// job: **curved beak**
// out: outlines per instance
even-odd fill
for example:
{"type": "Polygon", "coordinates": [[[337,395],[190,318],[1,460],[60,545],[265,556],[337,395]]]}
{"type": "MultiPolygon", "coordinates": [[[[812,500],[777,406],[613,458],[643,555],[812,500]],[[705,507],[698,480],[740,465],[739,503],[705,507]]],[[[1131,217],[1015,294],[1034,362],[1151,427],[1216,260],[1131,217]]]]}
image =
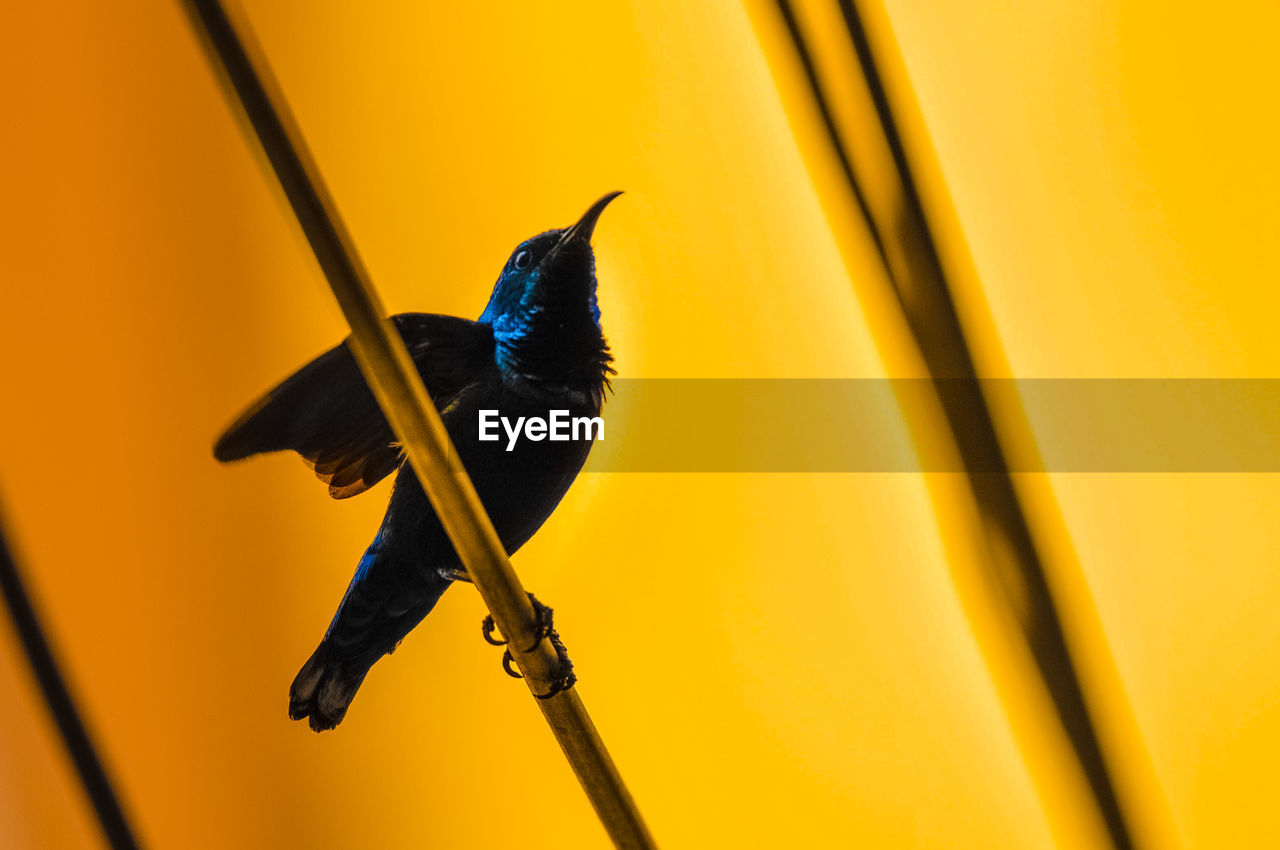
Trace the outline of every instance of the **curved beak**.
{"type": "Polygon", "coordinates": [[[615,191],[606,194],[596,201],[581,217],[577,222],[564,233],[555,248],[557,248],[571,241],[579,239],[589,243],[598,219],[608,204],[623,193],[619,191],[615,191]]]}

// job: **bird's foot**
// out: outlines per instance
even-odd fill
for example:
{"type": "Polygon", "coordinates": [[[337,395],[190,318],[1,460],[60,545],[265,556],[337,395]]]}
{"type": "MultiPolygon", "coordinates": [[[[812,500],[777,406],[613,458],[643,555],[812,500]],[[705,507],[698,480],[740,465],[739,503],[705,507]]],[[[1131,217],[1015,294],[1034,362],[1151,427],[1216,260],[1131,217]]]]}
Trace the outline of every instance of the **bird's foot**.
{"type": "MultiPolygon", "coordinates": [[[[534,694],[535,698],[548,699],[573,686],[577,681],[572,662],[568,657],[567,650],[553,626],[553,609],[541,603],[533,594],[529,592],[528,597],[533,607],[537,624],[533,643],[522,652],[528,653],[534,651],[544,639],[549,639],[557,655],[557,668],[551,688],[546,694],[534,694]]],[[[482,636],[490,645],[501,646],[509,644],[506,639],[495,638],[496,625],[491,614],[487,615],[482,623],[482,636]]],[[[502,662],[505,672],[514,678],[525,678],[514,666],[514,660],[509,647],[504,652],[502,662]]]]}
{"type": "Polygon", "coordinates": [[[451,581],[460,581],[472,583],[472,579],[465,569],[456,568],[442,569],[438,570],[439,574],[444,578],[451,581]]]}
{"type": "MultiPolygon", "coordinates": [[[[554,633],[553,624],[553,609],[543,604],[531,593],[526,593],[535,612],[536,626],[534,640],[532,644],[521,652],[528,653],[536,649],[543,639],[554,633]]],[[[497,631],[496,625],[492,615],[487,615],[482,622],[482,634],[486,642],[495,646],[505,646],[508,642],[505,638],[498,639],[494,636],[497,631]]]]}

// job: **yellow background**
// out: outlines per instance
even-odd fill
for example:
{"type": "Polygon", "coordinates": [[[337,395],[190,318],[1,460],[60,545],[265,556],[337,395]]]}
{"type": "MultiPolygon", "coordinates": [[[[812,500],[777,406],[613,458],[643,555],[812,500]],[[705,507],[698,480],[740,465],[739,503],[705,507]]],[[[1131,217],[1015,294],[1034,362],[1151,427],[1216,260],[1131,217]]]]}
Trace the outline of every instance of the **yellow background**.
{"type": "MultiPolygon", "coordinates": [[[[78,697],[145,843],[158,847],[593,847],[605,839],[523,686],[506,678],[477,632],[483,608],[469,588],[454,589],[393,657],[378,664],[339,731],[318,737],[285,717],[287,685],[319,638],[382,511],[387,489],[335,504],[296,458],[280,456],[223,469],[210,458],[212,438],[254,396],[345,334],[341,321],[280,196],[245,140],[175,2],[100,4],[50,1],[1,11],[4,295],[0,319],[0,494],[10,535],[78,697]]],[[[832,197],[828,155],[770,3],[466,4],[249,2],[247,12],[389,308],[477,315],[508,250],[527,235],[572,221],[602,191],[627,189],[597,229],[602,312],[620,374],[629,377],[870,377],[921,373],[858,222],[832,197]]],[[[1025,656],[978,576],[957,480],[941,475],[589,475],[514,562],[528,585],[551,603],[582,678],[580,691],[663,846],[1090,847],[1101,834],[1025,656]]],[[[1273,328],[1280,300],[1271,256],[1277,224],[1275,5],[900,1],[871,13],[894,89],[908,105],[908,133],[983,371],[1020,377],[1276,377],[1280,354],[1273,328]]],[[[1138,834],[1164,847],[1268,846],[1280,841],[1273,814],[1280,727],[1276,477],[1268,475],[1052,475],[1021,478],[1067,617],[1138,834]]],[[[7,626],[0,645],[0,845],[19,847],[95,847],[96,830],[7,626]]],[[[822,29],[823,10],[806,4],[806,25],[822,29]]]]}

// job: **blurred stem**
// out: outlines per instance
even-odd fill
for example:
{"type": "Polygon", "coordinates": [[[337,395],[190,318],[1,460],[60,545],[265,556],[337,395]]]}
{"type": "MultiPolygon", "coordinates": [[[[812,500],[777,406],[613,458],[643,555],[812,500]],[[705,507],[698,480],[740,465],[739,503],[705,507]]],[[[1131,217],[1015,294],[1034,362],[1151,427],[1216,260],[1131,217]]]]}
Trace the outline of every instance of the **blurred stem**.
{"type": "Polygon", "coordinates": [[[988,546],[990,569],[1005,592],[1113,843],[1120,850],[1134,846],[1065,635],[1042,559],[1016,491],[988,404],[981,391],[976,369],[895,119],[859,11],[853,0],[837,0],[870,103],[860,105],[872,126],[858,128],[860,145],[847,144],[826,86],[789,0],[774,0],[800,61],[827,135],[856,204],[864,218],[895,295],[932,379],[950,432],[964,464],[970,492],[980,514],[988,546]],[[895,186],[877,197],[867,190],[867,174],[892,174],[895,186]]]}
{"type": "Polygon", "coordinates": [[[55,722],[85,791],[93,807],[104,836],[113,850],[134,850],[138,845],[120,802],[60,670],[8,544],[0,526],[0,585],[10,616],[48,708],[55,722]]]}

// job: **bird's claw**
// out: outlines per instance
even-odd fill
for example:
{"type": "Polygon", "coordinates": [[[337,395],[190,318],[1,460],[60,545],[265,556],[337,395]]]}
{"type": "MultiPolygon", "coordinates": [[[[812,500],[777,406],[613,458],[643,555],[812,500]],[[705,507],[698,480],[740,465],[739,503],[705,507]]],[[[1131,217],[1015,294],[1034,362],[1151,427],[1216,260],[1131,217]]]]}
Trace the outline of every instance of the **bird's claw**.
{"type": "MultiPolygon", "coordinates": [[[[544,694],[533,694],[538,699],[547,699],[573,686],[577,680],[572,663],[567,654],[567,650],[553,626],[553,609],[539,602],[533,594],[529,593],[529,599],[533,607],[537,624],[533,644],[522,652],[528,653],[534,651],[544,639],[550,640],[557,655],[557,674],[550,690],[544,694]]],[[[487,615],[482,622],[482,635],[487,643],[497,646],[508,645],[508,640],[495,638],[496,625],[491,614],[487,615]]],[[[509,647],[504,651],[502,662],[505,673],[514,678],[525,678],[514,666],[514,659],[509,647]]]]}
{"type": "Polygon", "coordinates": [[[496,630],[496,625],[492,616],[487,614],[482,623],[482,636],[487,643],[494,646],[504,646],[508,641],[504,639],[498,639],[493,636],[496,630]]]}
{"type": "Polygon", "coordinates": [[[519,679],[525,678],[514,666],[514,659],[509,649],[505,649],[502,659],[502,665],[505,672],[511,677],[519,679]]]}
{"type": "MultiPolygon", "coordinates": [[[[528,653],[534,651],[544,638],[548,638],[554,633],[553,622],[553,609],[543,604],[531,593],[527,593],[535,614],[536,624],[534,642],[521,652],[528,653]]],[[[487,615],[482,622],[482,635],[485,641],[491,645],[498,646],[505,646],[509,640],[494,637],[497,627],[492,615],[487,615]]]]}
{"type": "Polygon", "coordinates": [[[527,653],[536,649],[541,642],[555,634],[553,626],[553,609],[541,603],[532,593],[527,593],[535,613],[536,625],[534,640],[531,646],[523,651],[527,653]]]}
{"type": "Polygon", "coordinates": [[[556,675],[549,691],[544,694],[534,694],[535,698],[542,700],[548,699],[576,685],[577,677],[566,649],[557,632],[552,628],[547,636],[556,652],[557,656],[557,664],[556,675]]]}

